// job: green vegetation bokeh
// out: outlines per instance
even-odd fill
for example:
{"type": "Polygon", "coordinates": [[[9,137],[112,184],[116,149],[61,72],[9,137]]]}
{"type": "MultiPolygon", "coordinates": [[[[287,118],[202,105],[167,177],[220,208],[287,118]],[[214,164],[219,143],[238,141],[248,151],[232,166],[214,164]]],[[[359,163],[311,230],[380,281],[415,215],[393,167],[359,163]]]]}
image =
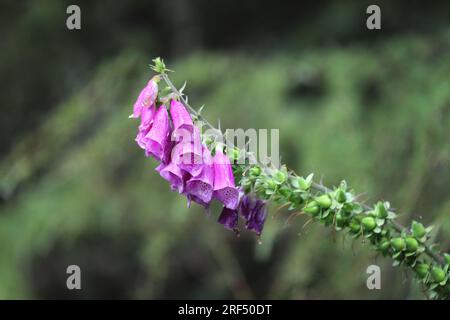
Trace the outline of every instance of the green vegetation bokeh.
{"type": "MultiPolygon", "coordinates": [[[[432,11],[426,21],[417,20],[417,26],[432,24],[425,30],[409,30],[394,19],[403,7],[386,4],[386,35],[364,35],[365,9],[361,2],[336,3],[324,1],[321,10],[313,9],[315,19],[288,22],[289,12],[275,10],[274,35],[257,33],[255,25],[242,23],[233,41],[227,31],[229,20],[218,19],[216,41],[208,39],[209,20],[196,20],[199,11],[211,9],[205,1],[156,3],[139,1],[112,6],[109,12],[99,5],[80,1],[85,25],[78,35],[65,30],[67,1],[47,1],[19,4],[7,1],[12,18],[2,9],[1,29],[7,49],[0,51],[3,91],[1,95],[0,220],[0,298],[166,298],[383,299],[424,298],[420,286],[399,268],[392,267],[390,261],[369,251],[365,244],[355,243],[315,223],[304,227],[306,220],[300,216],[287,225],[288,213],[272,208],[260,245],[252,234],[244,233],[238,238],[217,223],[218,207],[210,218],[197,206],[187,209],[185,199],[172,192],[155,171],[156,161],[145,157],[135,143],[137,121],[128,118],[137,95],[152,74],[147,64],[159,54],[175,72],[171,77],[179,87],[187,80],[187,93],[192,106],[206,105],[202,114],[214,123],[220,118],[222,128],[279,128],[281,160],[301,175],[313,172],[330,186],[344,179],[370,203],[388,199],[406,225],[413,219],[435,225],[433,235],[445,253],[450,251],[450,20],[441,19],[444,9],[432,11]],[[75,263],[82,269],[82,291],[69,291],[66,287],[66,268],[75,263]],[[366,268],[373,263],[382,266],[382,290],[368,290],[366,268]],[[151,21],[141,10],[155,9],[160,19],[151,21]],[[159,25],[170,11],[183,17],[159,25]],[[220,43],[220,35],[226,35],[223,47],[220,43]]],[[[276,4],[265,3],[252,14],[276,4]]],[[[218,6],[233,11],[225,1],[218,6]]]]}

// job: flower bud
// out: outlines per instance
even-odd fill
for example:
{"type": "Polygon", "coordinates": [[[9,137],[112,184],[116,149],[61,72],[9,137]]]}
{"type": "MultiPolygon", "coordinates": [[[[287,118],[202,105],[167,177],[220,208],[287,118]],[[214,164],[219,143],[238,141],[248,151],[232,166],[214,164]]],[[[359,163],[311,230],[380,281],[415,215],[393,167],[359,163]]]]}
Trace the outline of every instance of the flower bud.
{"type": "Polygon", "coordinates": [[[388,214],[387,210],[385,206],[382,202],[378,202],[375,209],[375,215],[379,218],[383,219],[387,217],[388,215],[388,214]]]}
{"type": "Polygon", "coordinates": [[[303,211],[312,215],[312,216],[316,216],[319,213],[320,209],[317,202],[315,201],[310,201],[303,209],[303,211]]]}
{"type": "Polygon", "coordinates": [[[406,243],[405,245],[405,240],[402,238],[398,237],[391,240],[391,244],[395,251],[401,251],[405,249],[406,243]]]}
{"type": "Polygon", "coordinates": [[[426,263],[419,263],[415,266],[415,270],[417,274],[421,279],[425,278],[429,270],[430,266],[426,263]]]}
{"type": "Polygon", "coordinates": [[[357,233],[360,232],[361,228],[360,224],[359,223],[356,219],[355,219],[351,221],[349,225],[350,229],[353,233],[357,233]]]}
{"type": "Polygon", "coordinates": [[[383,252],[384,253],[388,252],[388,251],[390,247],[390,242],[388,240],[384,240],[384,242],[383,240],[379,246],[379,251],[383,252]]]}
{"type": "Polygon", "coordinates": [[[408,252],[415,252],[418,248],[419,243],[418,242],[415,238],[411,237],[409,237],[405,239],[406,244],[406,248],[408,252]]]}
{"type": "Polygon", "coordinates": [[[250,175],[253,176],[257,177],[258,176],[261,174],[261,168],[258,166],[253,166],[255,167],[251,167],[249,171],[250,175]]]}
{"type": "Polygon", "coordinates": [[[365,217],[361,220],[361,224],[363,225],[365,231],[372,231],[376,226],[376,222],[374,218],[372,217],[365,217]]]}
{"type": "Polygon", "coordinates": [[[445,273],[443,269],[437,266],[436,266],[431,269],[431,273],[432,277],[435,281],[436,282],[440,282],[444,281],[445,277],[445,273]]]}
{"type": "Polygon", "coordinates": [[[340,203],[344,203],[346,201],[346,197],[345,193],[342,189],[338,189],[336,192],[336,196],[335,196],[337,201],[340,203]]]}
{"type": "Polygon", "coordinates": [[[286,180],[287,179],[286,175],[283,171],[279,170],[273,174],[273,178],[275,182],[275,183],[279,184],[283,184],[286,180]]]}
{"type": "Polygon", "coordinates": [[[315,198],[316,202],[320,205],[319,206],[325,209],[327,209],[331,206],[332,202],[330,197],[326,194],[320,196],[315,198]]]}
{"type": "Polygon", "coordinates": [[[425,236],[426,232],[425,228],[422,223],[421,223],[414,221],[413,220],[412,227],[412,232],[414,236],[418,238],[423,238],[421,237],[425,236]]]}
{"type": "Polygon", "coordinates": [[[344,227],[345,223],[345,219],[342,215],[341,213],[337,213],[335,217],[336,225],[337,226],[341,228],[344,227]]]}

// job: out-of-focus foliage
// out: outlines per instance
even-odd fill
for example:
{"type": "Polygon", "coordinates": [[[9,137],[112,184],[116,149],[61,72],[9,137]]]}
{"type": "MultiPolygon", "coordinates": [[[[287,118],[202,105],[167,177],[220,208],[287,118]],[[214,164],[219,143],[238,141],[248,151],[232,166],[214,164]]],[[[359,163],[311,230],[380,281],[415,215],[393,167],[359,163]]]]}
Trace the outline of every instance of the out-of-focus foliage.
{"type": "MultiPolygon", "coordinates": [[[[214,208],[212,217],[206,217],[198,206],[187,209],[184,199],[169,191],[169,187],[154,170],[156,162],[145,157],[134,141],[138,122],[127,118],[137,94],[152,73],[147,66],[154,53],[128,46],[93,66],[89,80],[47,113],[32,131],[21,133],[0,163],[0,298],[66,297],[161,298],[422,298],[421,291],[401,270],[390,266],[390,261],[374,256],[362,245],[354,245],[319,225],[302,226],[306,221],[299,217],[286,229],[287,216],[284,211],[268,219],[260,246],[252,235],[244,233],[239,239],[215,222],[219,208],[214,208]],[[366,267],[375,263],[382,266],[382,291],[366,289],[366,267]],[[82,270],[82,291],[66,290],[66,266],[78,264],[82,270]]],[[[311,46],[310,50],[285,49],[256,57],[243,51],[220,53],[197,51],[176,60],[166,59],[168,66],[177,72],[170,76],[180,86],[187,79],[187,93],[193,106],[205,104],[204,115],[212,122],[220,119],[222,128],[280,128],[282,161],[300,174],[317,173],[329,186],[344,178],[370,202],[380,199],[389,200],[406,224],[414,218],[435,226],[436,240],[447,253],[450,246],[450,164],[450,33],[441,31],[426,35],[399,35],[372,45],[362,43],[343,46],[311,46]]]]}

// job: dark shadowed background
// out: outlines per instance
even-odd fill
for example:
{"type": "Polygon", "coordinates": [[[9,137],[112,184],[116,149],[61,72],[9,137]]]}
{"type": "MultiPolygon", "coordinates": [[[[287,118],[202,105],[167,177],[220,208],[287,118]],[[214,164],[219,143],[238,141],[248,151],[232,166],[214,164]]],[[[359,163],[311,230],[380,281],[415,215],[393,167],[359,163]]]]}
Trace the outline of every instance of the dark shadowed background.
{"type": "Polygon", "coordinates": [[[156,162],[145,157],[134,141],[137,122],[127,118],[138,93],[152,74],[148,65],[154,57],[161,56],[175,72],[172,76],[178,86],[188,80],[186,92],[193,106],[205,104],[204,115],[214,124],[220,117],[222,128],[280,128],[282,160],[300,174],[314,173],[330,186],[345,178],[357,192],[365,193],[368,204],[379,199],[389,200],[405,225],[414,219],[436,226],[432,237],[448,253],[450,245],[450,1],[230,1],[184,0],[160,1],[25,1],[1,0],[0,9],[0,298],[250,298],[317,299],[324,298],[385,299],[423,298],[420,286],[410,280],[412,276],[371,252],[363,243],[355,244],[315,223],[303,228],[306,220],[300,217],[286,228],[287,212],[268,219],[261,244],[246,231],[238,238],[215,222],[218,211],[208,219],[198,206],[187,210],[185,200],[171,191],[154,170],[156,162]],[[382,266],[382,289],[370,291],[366,286],[366,268],[373,263],[382,266]],[[73,263],[82,269],[82,291],[66,289],[66,268],[73,263]],[[382,30],[370,31],[366,28],[366,8],[371,3],[380,5],[382,30]],[[66,27],[66,7],[72,3],[81,6],[81,30],[69,31],[66,27]]]}

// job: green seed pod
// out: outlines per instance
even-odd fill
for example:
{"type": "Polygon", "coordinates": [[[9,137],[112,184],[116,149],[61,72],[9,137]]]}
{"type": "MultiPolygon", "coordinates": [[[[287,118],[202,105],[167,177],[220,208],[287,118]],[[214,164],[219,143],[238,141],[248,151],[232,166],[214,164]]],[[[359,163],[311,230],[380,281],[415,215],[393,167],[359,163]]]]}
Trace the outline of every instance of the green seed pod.
{"type": "Polygon", "coordinates": [[[346,197],[345,193],[342,189],[338,189],[335,196],[336,200],[340,203],[344,203],[346,201],[346,197]]]}
{"type": "Polygon", "coordinates": [[[417,240],[416,239],[412,237],[409,237],[405,239],[406,244],[406,248],[408,252],[415,252],[418,248],[419,244],[417,240]]]}
{"type": "Polygon", "coordinates": [[[366,231],[372,231],[376,226],[376,222],[374,218],[372,217],[364,217],[361,221],[361,223],[366,231]]]}
{"type": "Polygon", "coordinates": [[[375,214],[378,218],[385,219],[388,215],[388,213],[385,206],[382,202],[378,202],[375,209],[375,214]]]}
{"type": "Polygon", "coordinates": [[[332,202],[330,197],[326,194],[320,196],[315,198],[316,202],[320,205],[319,206],[325,209],[327,209],[331,206],[332,202]]]}
{"type": "Polygon", "coordinates": [[[415,270],[418,275],[421,279],[425,278],[429,270],[430,266],[426,263],[419,263],[415,266],[415,270]]]}
{"type": "Polygon", "coordinates": [[[423,238],[421,237],[425,236],[426,232],[425,228],[422,223],[421,223],[414,221],[413,220],[412,227],[412,232],[414,236],[418,238],[423,238]]]}
{"type": "Polygon", "coordinates": [[[353,233],[358,233],[359,231],[360,233],[361,227],[358,221],[354,220],[352,220],[349,225],[350,229],[353,233]]]}
{"type": "Polygon", "coordinates": [[[445,273],[443,269],[437,266],[436,266],[431,269],[431,274],[435,282],[442,282],[445,278],[445,273]]]}
{"type": "Polygon", "coordinates": [[[312,216],[316,216],[319,213],[320,209],[316,201],[310,201],[303,209],[303,211],[312,215],[312,216]]]}
{"type": "Polygon", "coordinates": [[[406,243],[405,245],[405,240],[402,238],[398,237],[391,240],[391,244],[395,251],[401,251],[405,249],[406,243]]]}

